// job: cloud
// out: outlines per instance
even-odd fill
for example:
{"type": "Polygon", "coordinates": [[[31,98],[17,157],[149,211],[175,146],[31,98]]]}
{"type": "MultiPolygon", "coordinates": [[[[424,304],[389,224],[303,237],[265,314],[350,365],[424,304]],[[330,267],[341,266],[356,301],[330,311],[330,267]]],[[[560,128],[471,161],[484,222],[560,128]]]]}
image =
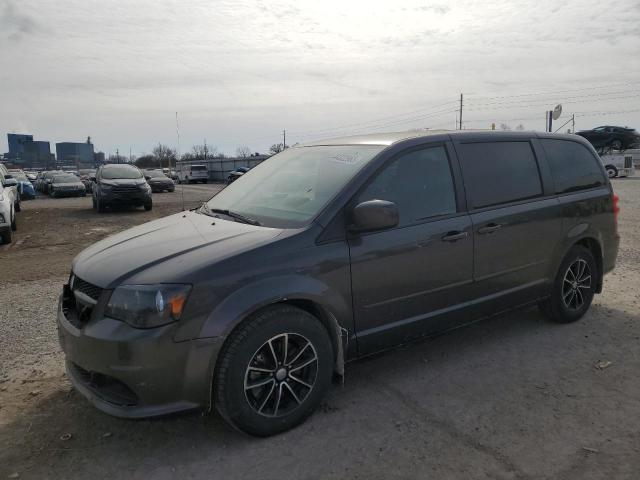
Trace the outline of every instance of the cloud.
{"type": "Polygon", "coordinates": [[[12,0],[5,0],[5,4],[0,15],[0,30],[2,35],[6,40],[13,41],[19,41],[27,37],[31,36],[44,30],[44,28],[32,17],[25,13],[20,12],[16,2],[12,0]]]}

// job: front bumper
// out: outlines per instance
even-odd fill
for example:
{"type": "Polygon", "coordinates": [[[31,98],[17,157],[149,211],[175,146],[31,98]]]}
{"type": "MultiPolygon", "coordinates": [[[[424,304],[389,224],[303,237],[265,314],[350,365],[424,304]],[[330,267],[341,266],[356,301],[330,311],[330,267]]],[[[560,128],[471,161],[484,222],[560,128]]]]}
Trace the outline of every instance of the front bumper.
{"type": "Polygon", "coordinates": [[[112,205],[116,204],[121,205],[135,205],[140,206],[150,204],[152,201],[151,192],[142,191],[130,192],[126,192],[122,193],[109,191],[109,192],[100,192],[100,200],[106,204],[112,205]]]}
{"type": "Polygon", "coordinates": [[[165,190],[169,190],[172,191],[175,189],[175,185],[173,183],[163,182],[150,182],[149,184],[153,192],[157,192],[165,190]]]}
{"type": "Polygon", "coordinates": [[[106,317],[90,319],[86,324],[71,323],[65,314],[63,293],[58,306],[57,321],[59,340],[66,357],[68,375],[75,388],[100,410],[111,415],[127,418],[138,418],[162,415],[192,409],[208,409],[211,404],[211,389],[214,364],[222,342],[217,338],[199,339],[181,342],[172,341],[175,324],[151,329],[136,329],[123,322],[106,317]]]}

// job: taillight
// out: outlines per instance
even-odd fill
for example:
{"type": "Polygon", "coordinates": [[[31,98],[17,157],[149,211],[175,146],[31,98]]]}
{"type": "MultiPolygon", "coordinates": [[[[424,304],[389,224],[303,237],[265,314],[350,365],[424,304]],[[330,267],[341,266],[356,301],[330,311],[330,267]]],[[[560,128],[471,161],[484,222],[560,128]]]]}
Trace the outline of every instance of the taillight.
{"type": "Polygon", "coordinates": [[[620,211],[619,200],[619,198],[617,194],[614,194],[613,197],[613,208],[614,218],[617,220],[618,215],[620,211]]]}

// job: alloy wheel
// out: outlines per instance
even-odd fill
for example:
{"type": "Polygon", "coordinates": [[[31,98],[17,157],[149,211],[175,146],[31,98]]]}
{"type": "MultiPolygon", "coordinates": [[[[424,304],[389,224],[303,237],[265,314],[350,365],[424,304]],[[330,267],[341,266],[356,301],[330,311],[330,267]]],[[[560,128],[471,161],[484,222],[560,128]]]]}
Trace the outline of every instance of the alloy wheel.
{"type": "Polygon", "coordinates": [[[263,344],[254,354],[246,369],[244,385],[245,397],[252,409],[258,414],[268,417],[279,417],[287,415],[303,403],[314,387],[318,371],[318,355],[313,345],[305,336],[295,333],[283,333],[273,337],[263,344]]]}
{"type": "Polygon", "coordinates": [[[565,274],[562,286],[562,297],[565,307],[571,310],[580,310],[586,302],[584,296],[591,288],[591,274],[588,263],[583,259],[578,259],[570,265],[565,274]]]}

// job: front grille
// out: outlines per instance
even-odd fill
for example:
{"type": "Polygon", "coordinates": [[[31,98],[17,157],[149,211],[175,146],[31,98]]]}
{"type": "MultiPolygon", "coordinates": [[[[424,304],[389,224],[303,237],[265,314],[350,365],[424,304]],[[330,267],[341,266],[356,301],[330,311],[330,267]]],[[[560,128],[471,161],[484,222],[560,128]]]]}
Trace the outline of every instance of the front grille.
{"type": "Polygon", "coordinates": [[[95,372],[88,371],[77,365],[72,363],[70,367],[73,371],[75,378],[81,382],[86,387],[106,402],[121,406],[133,406],[137,405],[138,401],[137,395],[124,383],[112,377],[95,372]]]}
{"type": "Polygon", "coordinates": [[[69,284],[64,286],[62,308],[66,319],[78,329],[82,329],[85,324],[90,320],[95,306],[103,290],[103,289],[79,278],[72,273],[70,277],[69,284]],[[80,292],[87,296],[90,300],[75,296],[73,292],[80,292]]]}
{"type": "Polygon", "coordinates": [[[101,288],[83,280],[76,276],[74,276],[72,288],[73,292],[77,290],[83,293],[92,299],[97,301],[99,297],[102,292],[102,288],[101,288]]]}
{"type": "Polygon", "coordinates": [[[633,166],[633,157],[631,156],[625,156],[624,159],[624,167],[627,168],[632,168],[633,166]]]}
{"type": "Polygon", "coordinates": [[[128,194],[137,193],[141,191],[140,187],[137,185],[117,185],[115,186],[114,186],[112,191],[117,194],[128,194]]]}

